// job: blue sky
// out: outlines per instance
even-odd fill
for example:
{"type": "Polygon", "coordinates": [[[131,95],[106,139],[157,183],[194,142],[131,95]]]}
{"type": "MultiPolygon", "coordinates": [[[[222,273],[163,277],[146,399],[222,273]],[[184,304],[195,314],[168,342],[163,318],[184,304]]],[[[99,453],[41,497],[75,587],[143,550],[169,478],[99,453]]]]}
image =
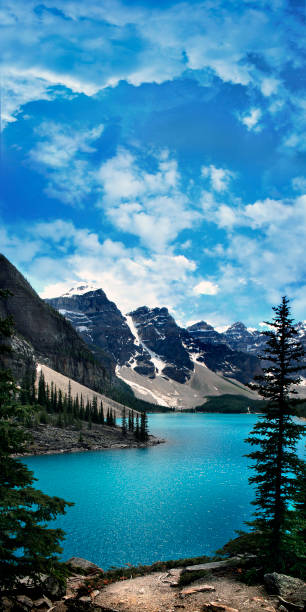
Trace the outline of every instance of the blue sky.
{"type": "Polygon", "coordinates": [[[0,227],[1,250],[25,275],[42,297],[55,297],[83,280],[102,288],[124,312],[141,305],[168,307],[181,324],[203,319],[219,327],[240,319],[254,328],[271,316],[271,309],[285,293],[291,298],[295,319],[305,319],[306,152],[305,3],[299,0],[214,1],[98,0],[46,0],[4,0],[0,11],[2,71],[2,117],[0,227]]]}

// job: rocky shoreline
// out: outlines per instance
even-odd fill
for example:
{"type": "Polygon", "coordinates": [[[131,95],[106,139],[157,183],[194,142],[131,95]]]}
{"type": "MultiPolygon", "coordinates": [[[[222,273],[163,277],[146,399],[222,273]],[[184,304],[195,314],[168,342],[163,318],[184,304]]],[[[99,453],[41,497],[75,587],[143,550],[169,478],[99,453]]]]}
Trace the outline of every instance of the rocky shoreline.
{"type": "Polygon", "coordinates": [[[302,580],[274,572],[263,576],[261,581],[249,586],[241,578],[244,567],[244,559],[239,557],[208,563],[185,565],[185,560],[174,562],[158,562],[150,566],[142,566],[126,568],[116,568],[105,572],[93,563],[81,558],[74,557],[65,562],[69,575],[66,586],[52,576],[42,575],[35,584],[30,578],[21,579],[11,593],[0,595],[0,609],[6,612],[91,612],[155,612],[159,611],[174,612],[179,609],[189,612],[278,612],[304,611],[306,584],[302,580]]]}
{"type": "Polygon", "coordinates": [[[31,439],[23,453],[18,454],[19,457],[25,456],[83,452],[97,450],[137,448],[144,448],[165,442],[162,440],[150,435],[148,441],[144,443],[136,440],[132,432],[127,432],[127,435],[123,436],[121,428],[95,424],[90,430],[87,423],[83,422],[81,428],[74,425],[63,427],[47,424],[37,426],[26,429],[31,439]]]}

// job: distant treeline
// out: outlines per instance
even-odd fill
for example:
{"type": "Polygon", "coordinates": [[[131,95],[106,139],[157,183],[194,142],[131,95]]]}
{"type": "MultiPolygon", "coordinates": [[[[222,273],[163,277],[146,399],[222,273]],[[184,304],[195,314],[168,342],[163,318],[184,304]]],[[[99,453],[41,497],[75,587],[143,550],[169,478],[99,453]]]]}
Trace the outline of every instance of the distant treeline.
{"type": "Polygon", "coordinates": [[[251,399],[241,395],[223,394],[225,395],[209,397],[205,403],[195,408],[196,412],[219,413],[261,413],[267,401],[251,399]]]}
{"type": "Polygon", "coordinates": [[[167,406],[162,406],[137,398],[133,393],[130,386],[119,378],[116,382],[116,385],[107,387],[103,392],[106,396],[120,403],[125,405],[132,409],[140,412],[144,411],[149,412],[170,412],[175,409],[167,406]]]}
{"type": "MultiPolygon", "coordinates": [[[[108,407],[106,413],[102,401],[98,402],[98,398],[94,395],[91,401],[87,396],[85,401],[82,394],[76,394],[73,398],[71,391],[71,382],[68,383],[68,393],[63,393],[53,382],[49,385],[45,380],[43,372],[41,370],[38,382],[37,389],[35,385],[36,377],[34,373],[30,373],[26,374],[22,382],[19,394],[19,400],[22,405],[37,405],[42,408],[39,415],[39,419],[40,423],[47,424],[49,420],[49,415],[53,415],[52,419],[58,427],[63,427],[75,424],[80,424],[83,420],[88,423],[89,428],[94,424],[105,425],[113,427],[117,427],[116,416],[115,411],[108,407]]],[[[131,432],[137,440],[146,442],[149,436],[147,415],[144,411],[140,415],[133,410],[128,410],[123,406],[121,429],[123,434],[127,436],[127,432],[131,432]]]]}
{"type": "MultiPolygon", "coordinates": [[[[262,413],[267,403],[267,400],[260,400],[250,399],[241,395],[235,395],[225,394],[221,396],[209,397],[205,403],[199,406],[194,409],[195,412],[214,413],[223,413],[227,414],[238,413],[262,413]]],[[[294,407],[296,412],[296,416],[303,418],[306,418],[306,400],[292,399],[292,404],[294,407]]]]}

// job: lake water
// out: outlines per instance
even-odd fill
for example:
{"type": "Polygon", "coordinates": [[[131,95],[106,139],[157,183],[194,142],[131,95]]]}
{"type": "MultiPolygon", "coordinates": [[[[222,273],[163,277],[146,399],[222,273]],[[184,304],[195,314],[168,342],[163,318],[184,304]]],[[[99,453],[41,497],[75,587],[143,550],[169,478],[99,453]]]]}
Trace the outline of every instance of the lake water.
{"type": "Polygon", "coordinates": [[[253,415],[157,414],[149,416],[150,432],[167,439],[168,443],[145,449],[111,450],[27,458],[26,463],[34,472],[39,481],[37,485],[46,493],[59,496],[76,504],[54,523],[66,531],[66,539],[63,544],[63,559],[79,556],[89,559],[105,569],[115,565],[134,564],[210,554],[236,534],[235,530],[243,527],[244,522],[250,518],[253,508],[250,503],[254,493],[248,483],[250,461],[242,456],[249,450],[244,441],[257,418],[253,415]]]}

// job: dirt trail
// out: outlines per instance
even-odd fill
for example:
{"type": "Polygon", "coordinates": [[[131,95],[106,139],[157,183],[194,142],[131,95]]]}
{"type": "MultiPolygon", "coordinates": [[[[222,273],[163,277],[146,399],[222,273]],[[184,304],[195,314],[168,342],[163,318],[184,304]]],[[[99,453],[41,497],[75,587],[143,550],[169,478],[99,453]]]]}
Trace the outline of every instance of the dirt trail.
{"type": "Polygon", "coordinates": [[[240,582],[231,576],[218,577],[214,576],[205,578],[192,583],[189,587],[179,588],[170,585],[178,579],[180,570],[174,569],[164,573],[154,573],[141,577],[117,582],[108,586],[99,593],[94,600],[96,604],[108,606],[122,612],[201,612],[205,603],[214,602],[220,606],[220,612],[222,604],[241,612],[274,612],[277,608],[277,600],[267,595],[263,587],[255,586],[248,586],[240,582]],[[211,587],[208,592],[196,592],[188,594],[185,592],[201,586],[211,587]]]}

